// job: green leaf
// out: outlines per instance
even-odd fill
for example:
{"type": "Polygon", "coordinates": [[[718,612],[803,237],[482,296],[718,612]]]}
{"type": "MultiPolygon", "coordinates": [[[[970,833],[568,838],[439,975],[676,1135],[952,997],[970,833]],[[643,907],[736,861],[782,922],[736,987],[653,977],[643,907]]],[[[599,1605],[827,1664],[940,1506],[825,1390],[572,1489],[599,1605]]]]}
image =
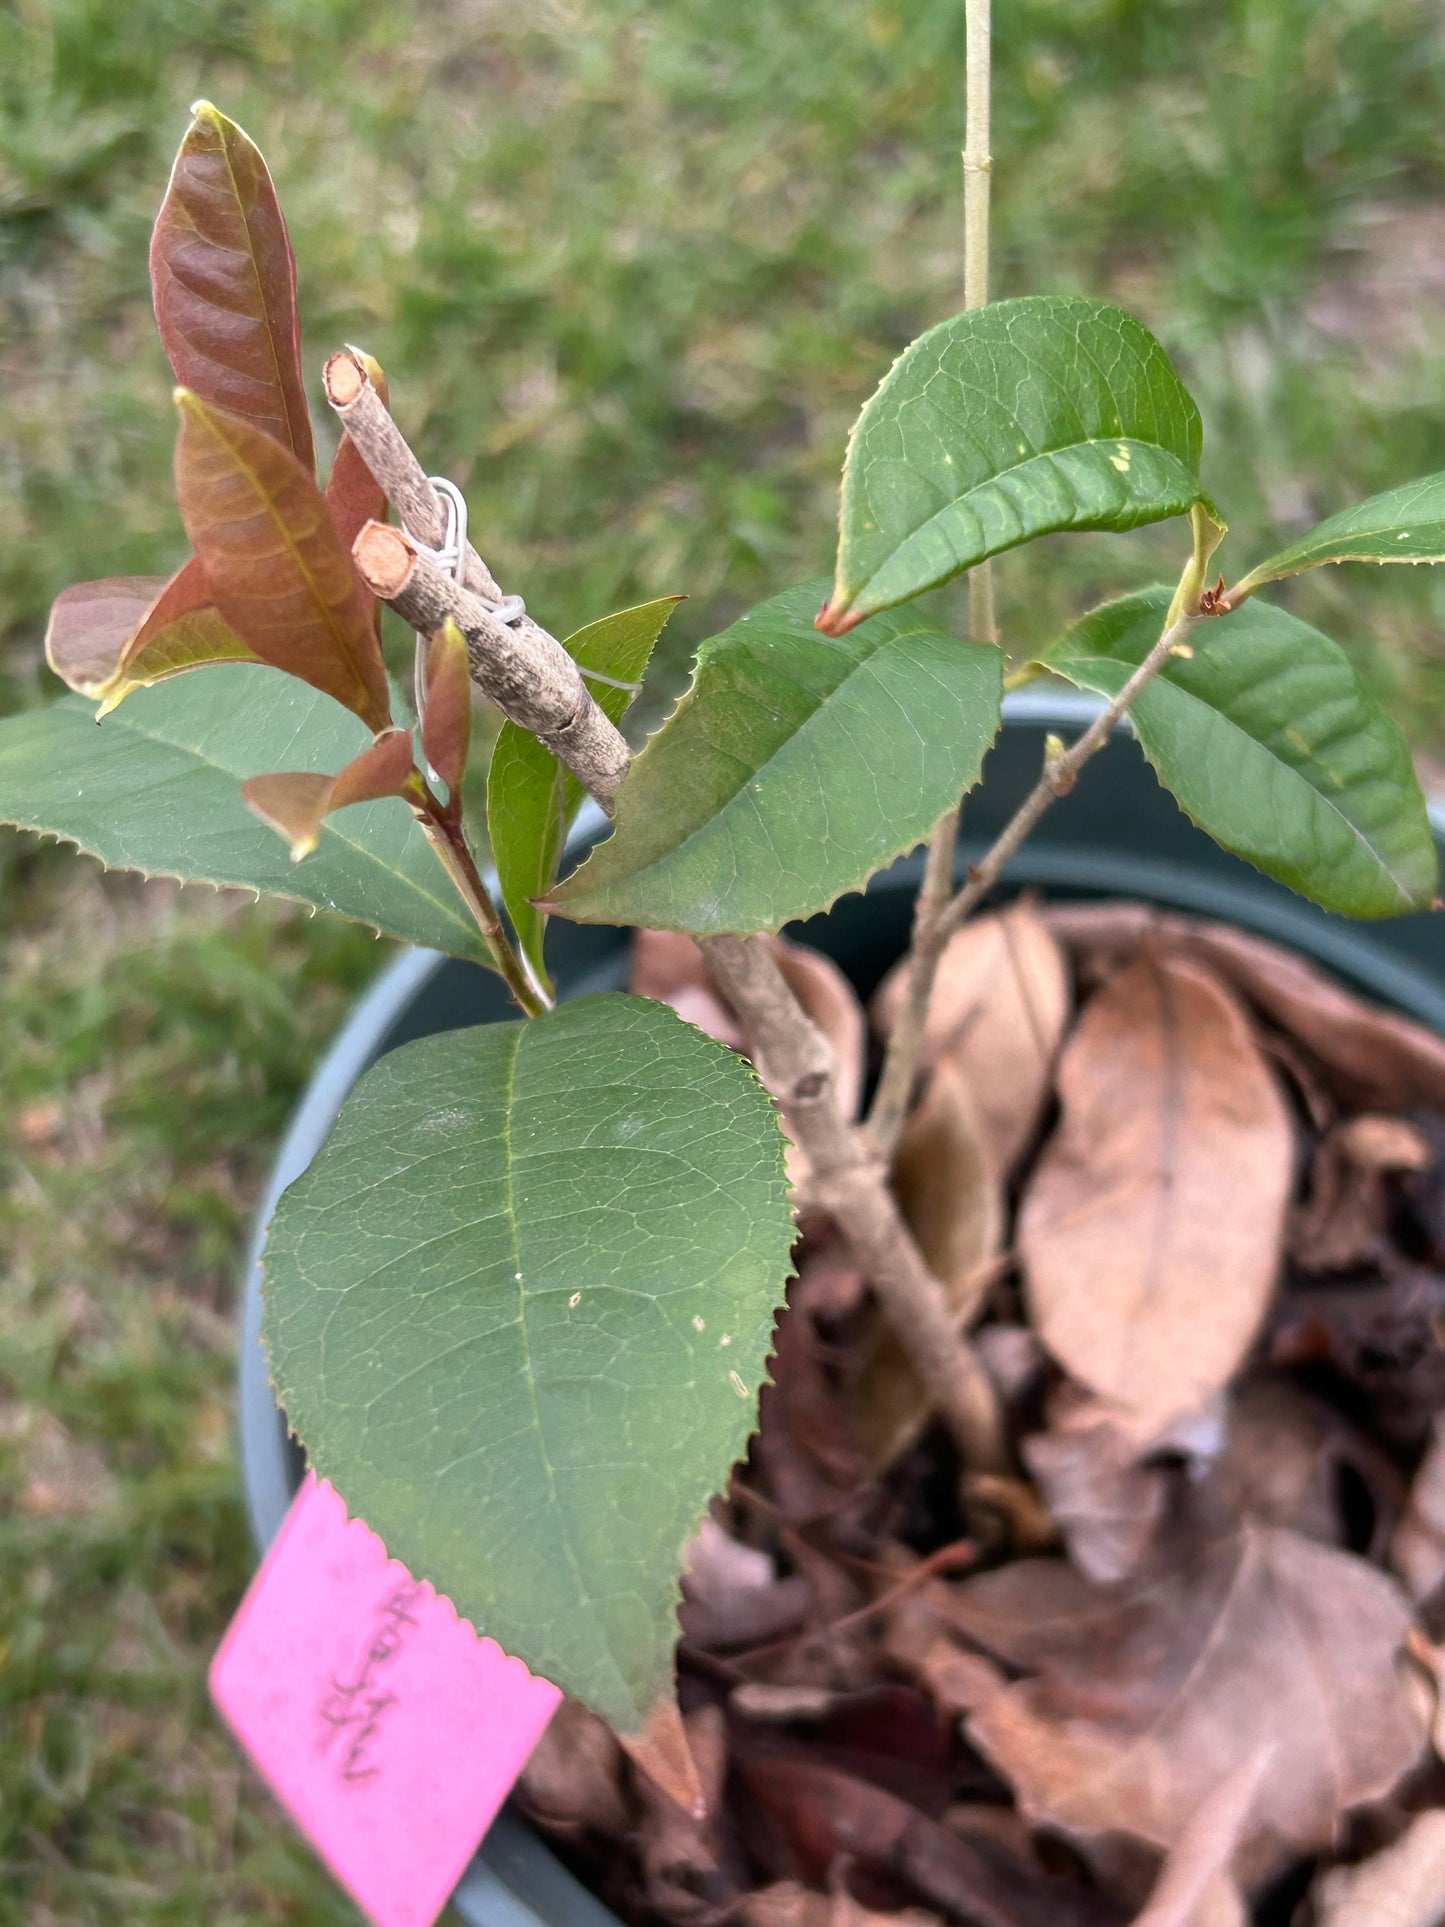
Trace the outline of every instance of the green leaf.
{"type": "Polygon", "coordinates": [[[150,266],[157,327],[178,382],[215,406],[245,419],[293,453],[308,473],[314,474],[315,457],[301,368],[294,260],[276,192],[260,152],[243,130],[208,102],[199,101],[177,156],[151,239],[150,266]]]}
{"type": "MultiPolygon", "coordinates": [[[[1429,906],[1437,887],[1437,858],[1426,811],[1407,747],[1398,729],[1361,683],[1343,651],[1321,633],[1278,608],[1250,601],[1230,615],[1202,622],[1191,632],[1192,656],[1175,658],[1132,704],[1131,718],[1147,758],[1191,819],[1218,841],[1268,874],[1329,909],[1360,917],[1384,916],[1429,906]]],[[[1162,633],[1171,592],[1156,588],[1095,609],[1049,650],[1044,665],[1082,687],[1113,697],[1162,633]]]]}
{"type": "Polygon", "coordinates": [[[1309,533],[1252,570],[1235,591],[1236,598],[1253,592],[1259,586],[1321,565],[1349,561],[1364,561],[1382,564],[1445,561],[1445,473],[1438,473],[1376,495],[1325,520],[1309,533]]]}
{"type": "Polygon", "coordinates": [[[579,922],[632,923],[702,933],[770,930],[823,909],[922,838],[935,820],[973,784],[999,721],[1002,658],[992,646],[955,641],[910,612],[880,616],[836,639],[818,634],[812,624],[820,585],[811,582],[764,603],[700,647],[692,688],[634,763],[618,794],[616,831],[553,895],[552,906],[579,922]]]}
{"type": "MultiPolygon", "coordinates": [[[[498,734],[488,773],[488,828],[503,900],[523,951],[541,981],[546,982],[542,945],[547,917],[532,901],[545,895],[553,883],[568,827],[584,795],[581,785],[531,733],[507,721],[498,734]]],[[[610,615],[575,632],[564,645],[585,672],[592,672],[588,687],[612,723],[619,723],[643,677],[654,643],[681,597],[662,598],[610,615]]]]}
{"type": "Polygon", "coordinates": [[[273,832],[247,812],[240,781],[261,771],[300,766],[326,772],[342,767],[371,741],[362,724],[323,695],[259,665],[234,665],[180,677],[138,695],[97,728],[92,705],[76,695],[0,722],[0,822],[70,840],[111,867],[269,892],[369,924],[381,933],[486,962],[485,946],[408,808],[392,799],[360,805],[326,820],[315,856],[296,868],[273,832]]]}
{"type": "Polygon", "coordinates": [[[984,559],[1051,530],[1129,529],[1186,511],[1201,498],[1199,413],[1157,341],[1141,324],[1108,303],[1083,298],[1043,296],[1006,301],[957,316],[918,338],[896,362],[854,425],[844,470],[835,586],[819,624],[836,633],[862,617],[920,594],[984,559]]]}
{"type": "Polygon", "coordinates": [[[502,1023],[407,1044],[376,1063],[348,1100],[323,1151],[282,1198],[267,1241],[264,1337],[276,1391],[316,1467],[416,1575],[429,1579],[482,1631],[623,1730],[636,1729],[671,1678],[680,1557],[708,1501],[747,1446],[794,1235],[773,1108],[746,1064],[656,1002],[618,995],[591,995],[524,1023],[502,1023]]]}

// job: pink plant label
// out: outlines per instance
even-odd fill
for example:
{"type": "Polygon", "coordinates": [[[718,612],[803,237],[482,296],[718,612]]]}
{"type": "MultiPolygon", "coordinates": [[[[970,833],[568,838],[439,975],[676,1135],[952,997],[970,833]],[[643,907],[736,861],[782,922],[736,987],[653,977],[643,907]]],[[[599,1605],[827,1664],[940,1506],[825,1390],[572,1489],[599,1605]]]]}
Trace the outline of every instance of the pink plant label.
{"type": "Polygon", "coordinates": [[[360,1519],[350,1519],[335,1488],[309,1473],[211,1663],[210,1688],[217,1707],[298,1827],[376,1927],[431,1927],[561,1699],[559,1690],[476,1632],[447,1599],[388,1556],[381,1540],[360,1519]]]}

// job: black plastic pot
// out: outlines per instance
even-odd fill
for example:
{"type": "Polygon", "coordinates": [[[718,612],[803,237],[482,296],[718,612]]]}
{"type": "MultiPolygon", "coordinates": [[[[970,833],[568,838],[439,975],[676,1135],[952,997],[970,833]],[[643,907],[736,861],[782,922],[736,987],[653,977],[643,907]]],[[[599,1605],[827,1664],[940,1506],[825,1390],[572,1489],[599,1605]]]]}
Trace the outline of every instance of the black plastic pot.
{"type": "MultiPolygon", "coordinates": [[[[1190,824],[1159,786],[1127,731],[1119,731],[1082,777],[1077,788],[1048,812],[1009,872],[1010,888],[1034,887],[1055,898],[1121,896],[1227,921],[1292,947],[1361,991],[1445,1032],[1445,923],[1424,914],[1361,926],[1321,912],[1223,852],[1190,824]]],[[[418,950],[398,957],[361,1001],[320,1066],[288,1130],[257,1218],[246,1270],[240,1380],[240,1434],[246,1494],[257,1546],[267,1546],[281,1522],[305,1467],[271,1394],[260,1344],[260,1249],[278,1194],[309,1164],[358,1076],[381,1053],[416,1036],[505,1017],[509,1010],[497,979],[479,968],[418,950]]],[[[618,1927],[615,1917],[576,1881],[525,1822],[504,1811],[454,1894],[454,1905],[469,1927],[618,1927]]],[[[1047,730],[1075,734],[1097,711],[1092,699],[1025,690],[1005,705],[1005,729],[986,763],[984,782],[966,803],[960,865],[981,853],[1037,777],[1047,730]]],[[[866,997],[904,945],[920,865],[909,858],[795,933],[836,960],[866,997]]],[[[568,995],[621,985],[628,947],[628,933],[556,923],[552,933],[557,981],[568,995]]],[[[601,818],[579,826],[584,843],[600,832],[601,818]]]]}

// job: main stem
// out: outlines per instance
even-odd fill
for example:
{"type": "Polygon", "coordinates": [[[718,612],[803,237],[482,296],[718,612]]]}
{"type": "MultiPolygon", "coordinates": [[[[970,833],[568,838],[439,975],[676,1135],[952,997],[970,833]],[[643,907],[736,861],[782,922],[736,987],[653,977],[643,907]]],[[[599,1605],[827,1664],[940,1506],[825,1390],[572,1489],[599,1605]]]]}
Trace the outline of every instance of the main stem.
{"type": "MultiPolygon", "coordinates": [[[[869,1122],[882,1156],[890,1160],[909,1107],[928,1005],[945,941],[942,919],[953,893],[960,811],[954,804],[939,818],[929,837],[923,877],[916,902],[911,943],[907,957],[905,993],[891,1038],[869,1122]]],[[[991,0],[965,0],[966,54],[966,126],[962,158],[964,209],[964,303],[966,311],[986,306],[989,296],[991,157],[991,0]]],[[[991,563],[984,559],[968,575],[970,635],[980,642],[996,643],[997,631],[991,563]]]]}
{"type": "MultiPolygon", "coordinates": [[[[891,1193],[886,1166],[840,1103],[834,1054],[781,975],[765,939],[722,936],[702,940],[702,949],[721,987],[756,1040],[761,1071],[772,1094],[787,1108],[791,1127],[811,1166],[814,1194],[836,1222],[870,1276],[884,1312],[972,1471],[998,1471],[1006,1465],[1007,1449],[997,1397],[978,1356],[958,1329],[943,1285],[931,1272],[891,1193]]],[[[335,357],[328,367],[328,395],[366,463],[396,508],[420,494],[421,469],[380,397],[335,357]]],[[[383,553],[372,585],[413,624],[430,629],[445,620],[444,589],[436,591],[435,607],[414,607],[407,597],[442,575],[403,540],[407,553],[392,582],[383,553]]],[[[514,698],[529,684],[532,697],[548,684],[551,639],[533,623],[521,622],[505,641],[508,685],[514,698]]],[[[462,894],[484,917],[489,901],[464,853],[446,845],[443,859],[467,885],[462,894]]],[[[562,741],[556,746],[593,795],[610,808],[615,783],[602,781],[562,741]]],[[[629,760],[625,742],[603,715],[596,736],[612,745],[608,765],[619,782],[629,760]]],[[[364,565],[383,536],[395,544],[400,532],[372,525],[358,539],[364,565]]],[[[530,986],[513,985],[514,993],[529,1010],[537,1006],[530,986]]]]}
{"type": "Polygon", "coordinates": [[[765,938],[716,935],[701,942],[704,955],[724,995],[745,1020],[752,1036],[757,1066],[764,1083],[787,1112],[789,1127],[810,1161],[809,1198],[833,1218],[874,1287],[881,1306],[922,1386],[961,1450],[970,1472],[997,1472],[1006,1468],[1007,1455],[996,1394],[978,1355],[962,1335],[950,1301],[924,1259],[889,1184],[887,1167],[838,1103],[835,1057],[828,1042],[802,1014],[765,938]]]}

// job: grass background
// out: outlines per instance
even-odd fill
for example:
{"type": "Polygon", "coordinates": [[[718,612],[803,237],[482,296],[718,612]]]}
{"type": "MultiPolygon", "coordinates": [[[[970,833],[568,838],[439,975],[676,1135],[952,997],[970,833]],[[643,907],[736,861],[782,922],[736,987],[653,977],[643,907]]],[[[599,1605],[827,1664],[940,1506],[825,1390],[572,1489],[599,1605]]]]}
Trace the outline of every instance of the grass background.
{"type": "MultiPolygon", "coordinates": [[[[184,550],[169,490],[169,378],[149,316],[144,243],[192,98],[209,95],[260,140],[279,183],[297,249],[309,369],[345,339],[383,359],[399,416],[429,463],[464,486],[489,559],[558,632],[641,597],[686,590],[659,688],[678,687],[692,645],[755,597],[828,565],[837,472],[848,422],[899,347],[959,304],[962,0],[453,0],[411,8],[326,0],[14,0],[0,32],[0,711],[52,698],[39,647],[49,597],[77,578],[170,568],[184,550]]],[[[230,1433],[233,1281],[247,1211],[306,1069],[382,955],[368,935],[278,909],[101,874],[91,862],[0,833],[0,1927],[354,1921],[244,1772],[204,1703],[203,1665],[250,1569],[230,1433]]],[[[1222,561],[1230,572],[1349,499],[1445,462],[1445,18],[1425,0],[1003,0],[996,10],[996,293],[1084,289],[1121,299],[1160,333],[1204,410],[1208,483],[1236,531],[1222,561]]],[[[1445,574],[1323,571],[1290,599],[1349,646],[1425,752],[1445,748],[1445,574]]],[[[1049,540],[998,569],[1006,641],[1023,652],[1090,600],[1174,571],[1181,534],[1176,530],[1049,540]]]]}

